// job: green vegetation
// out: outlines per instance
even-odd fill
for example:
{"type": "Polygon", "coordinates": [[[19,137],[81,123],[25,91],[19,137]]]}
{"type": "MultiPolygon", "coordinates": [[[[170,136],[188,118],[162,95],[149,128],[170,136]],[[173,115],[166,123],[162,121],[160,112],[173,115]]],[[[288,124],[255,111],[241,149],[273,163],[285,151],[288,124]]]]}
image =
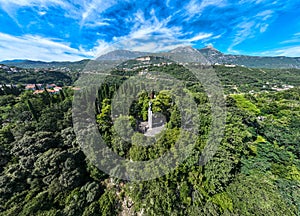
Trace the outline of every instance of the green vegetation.
{"type": "Polygon", "coordinates": [[[247,111],[252,114],[257,115],[261,112],[260,111],[256,106],[256,105],[252,103],[248,100],[242,95],[241,94],[239,95],[232,95],[232,96],[236,102],[237,107],[244,110],[245,111],[247,111]]]}
{"type": "MultiPolygon", "coordinates": [[[[151,215],[300,215],[300,99],[299,70],[294,70],[276,77],[276,73],[283,73],[283,70],[265,70],[266,74],[257,69],[216,67],[216,71],[225,86],[226,93],[239,93],[226,95],[227,116],[224,136],[214,157],[204,166],[199,165],[200,155],[205,146],[211,125],[211,112],[208,97],[200,84],[182,66],[171,65],[163,67],[151,67],[149,71],[162,71],[186,82],[185,89],[199,106],[195,112],[199,113],[199,137],[191,155],[173,171],[157,179],[143,182],[130,182],[110,177],[96,168],[80,149],[73,130],[72,115],[72,103],[74,92],[65,86],[59,94],[51,95],[46,93],[35,95],[18,87],[10,88],[4,86],[0,92],[0,215],[6,216],[25,215],[132,215],[140,214],[151,215]],[[294,85],[295,88],[278,92],[271,89],[274,84],[294,85]],[[269,81],[269,89],[262,87],[269,81]],[[253,89],[255,94],[247,93],[253,89]]],[[[151,141],[136,131],[132,135],[129,129],[136,129],[138,121],[146,120],[150,92],[140,91],[135,101],[130,107],[129,116],[122,115],[113,121],[111,114],[112,97],[118,89],[121,96],[130,95],[134,89],[122,89],[122,84],[130,75],[120,77],[116,71],[99,90],[95,105],[95,118],[100,132],[110,148],[119,155],[133,161],[144,161],[157,158],[173,148],[180,133],[181,120],[178,103],[171,95],[176,89],[157,92],[153,101],[153,111],[164,113],[168,122],[166,128],[154,145],[144,145],[151,141]],[[111,126],[129,122],[123,130],[118,132],[111,126]],[[120,135],[131,135],[131,140],[123,140],[120,135]]],[[[31,78],[26,76],[15,78],[18,74],[7,74],[1,71],[0,75],[11,82],[21,82],[38,81],[37,77],[31,78]]],[[[56,80],[71,86],[73,80],[66,74],[58,74],[54,76],[56,80]]]]}
{"type": "Polygon", "coordinates": [[[267,92],[273,91],[273,92],[277,89],[283,88],[286,85],[296,86],[300,86],[300,69],[268,69],[252,68],[240,67],[238,66],[233,68],[222,66],[214,66],[215,70],[217,74],[224,86],[227,93],[249,93],[250,91],[254,92],[269,91],[267,92]]]}
{"type": "Polygon", "coordinates": [[[60,86],[62,86],[71,85],[78,77],[78,72],[73,72],[69,71],[67,72],[63,72],[59,70],[39,69],[33,70],[35,69],[24,69],[16,68],[14,69],[18,71],[17,72],[13,72],[5,70],[0,68],[0,84],[11,84],[15,85],[20,84],[49,84],[54,83],[60,86]]]}

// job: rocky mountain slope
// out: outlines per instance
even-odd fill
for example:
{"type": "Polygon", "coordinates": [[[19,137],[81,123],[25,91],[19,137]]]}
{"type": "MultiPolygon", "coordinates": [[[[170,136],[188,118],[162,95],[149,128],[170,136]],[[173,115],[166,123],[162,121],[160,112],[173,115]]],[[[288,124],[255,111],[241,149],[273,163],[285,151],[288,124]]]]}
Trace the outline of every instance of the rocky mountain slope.
{"type": "Polygon", "coordinates": [[[232,64],[253,68],[300,68],[300,58],[298,57],[295,58],[289,57],[280,56],[276,57],[266,57],[256,56],[236,55],[232,55],[224,54],[221,52],[210,46],[198,50],[211,64],[232,64]]]}

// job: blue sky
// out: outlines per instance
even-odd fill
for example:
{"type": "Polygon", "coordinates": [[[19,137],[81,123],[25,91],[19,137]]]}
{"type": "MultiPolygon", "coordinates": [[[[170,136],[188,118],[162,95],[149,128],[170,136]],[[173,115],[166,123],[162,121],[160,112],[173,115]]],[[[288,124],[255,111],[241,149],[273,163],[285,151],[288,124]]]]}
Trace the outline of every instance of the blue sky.
{"type": "Polygon", "coordinates": [[[0,60],[23,59],[50,61],[56,60],[61,61],[69,60],[74,61],[86,58],[94,58],[106,52],[116,49],[123,49],[154,52],[170,50],[179,46],[188,45],[198,48],[210,45],[225,53],[232,54],[275,56],[283,55],[288,56],[300,56],[300,2],[289,0],[241,0],[237,1],[221,0],[156,0],[151,1],[143,0],[55,0],[0,0],[0,60]]]}

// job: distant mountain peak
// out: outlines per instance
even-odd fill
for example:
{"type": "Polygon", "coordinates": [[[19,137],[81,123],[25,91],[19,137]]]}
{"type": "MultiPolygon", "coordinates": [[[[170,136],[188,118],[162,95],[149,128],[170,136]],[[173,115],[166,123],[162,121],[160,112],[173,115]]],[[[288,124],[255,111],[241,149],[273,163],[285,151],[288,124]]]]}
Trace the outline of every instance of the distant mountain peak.
{"type": "Polygon", "coordinates": [[[201,49],[199,50],[201,51],[207,51],[211,52],[222,53],[220,51],[211,45],[209,45],[201,49]]]}
{"type": "Polygon", "coordinates": [[[207,65],[209,63],[201,53],[196,49],[190,46],[182,46],[165,53],[165,56],[170,59],[180,63],[192,63],[190,62],[197,63],[195,62],[200,63],[207,65]]]}
{"type": "Polygon", "coordinates": [[[178,47],[168,52],[173,53],[198,53],[198,50],[197,50],[190,46],[180,46],[182,47],[178,47]]]}
{"type": "Polygon", "coordinates": [[[212,46],[214,45],[208,45],[205,47],[203,48],[214,50],[218,50],[212,46]]]}

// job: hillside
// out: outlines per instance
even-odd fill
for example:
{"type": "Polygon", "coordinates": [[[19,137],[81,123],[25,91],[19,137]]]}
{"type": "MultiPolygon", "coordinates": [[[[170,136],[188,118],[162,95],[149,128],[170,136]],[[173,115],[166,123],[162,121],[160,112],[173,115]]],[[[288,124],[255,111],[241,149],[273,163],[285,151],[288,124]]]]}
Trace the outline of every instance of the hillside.
{"type": "Polygon", "coordinates": [[[6,65],[9,66],[15,66],[21,68],[29,69],[38,68],[48,69],[50,68],[54,69],[67,67],[73,69],[81,69],[91,60],[85,60],[74,62],[45,62],[41,61],[23,60],[13,60],[9,61],[4,61],[0,62],[0,64],[6,65]]]}
{"type": "Polygon", "coordinates": [[[73,84],[78,77],[78,70],[72,71],[66,67],[58,69],[38,69],[40,68],[32,69],[27,69],[15,67],[9,67],[4,65],[0,65],[0,84],[12,85],[16,85],[21,84],[21,85],[32,84],[49,84],[54,83],[60,85],[64,85],[64,86],[73,84]]]}
{"type": "MultiPolygon", "coordinates": [[[[27,69],[0,65],[0,216],[26,216],[35,215],[80,216],[101,215],[105,216],[134,215],[192,215],[278,215],[297,216],[300,211],[300,114],[300,69],[267,69],[220,65],[201,65],[205,60],[198,50],[185,46],[167,53],[139,56],[129,60],[100,60],[88,62],[85,66],[71,68],[67,66],[49,69],[27,69]],[[197,78],[197,74],[191,72],[188,68],[201,69],[203,73],[215,73],[220,81],[225,93],[219,98],[212,97],[197,78]],[[121,178],[123,170],[119,168],[122,164],[113,159],[108,160],[104,157],[109,151],[130,163],[155,161],[170,152],[171,159],[154,167],[142,166],[128,172],[121,178]],[[162,114],[166,122],[161,133],[155,137],[146,137],[140,129],[147,122],[149,115],[149,104],[154,115],[162,114]],[[53,82],[62,86],[61,90],[54,94],[44,91],[37,94],[20,84],[41,83],[49,84],[53,82]],[[219,143],[209,161],[205,164],[207,150],[211,150],[210,137],[214,143],[219,143]],[[89,134],[91,127],[106,142],[103,149],[100,140],[89,134]],[[212,99],[224,100],[224,107],[215,110],[212,99]],[[186,150],[190,151],[186,158],[179,163],[175,158],[186,150]],[[219,134],[212,132],[214,126],[223,129],[220,140],[214,138],[219,134]],[[147,86],[164,86],[164,90],[155,91],[147,86]],[[98,168],[105,163],[109,169],[109,174],[98,168]],[[99,73],[104,71],[105,79],[99,80],[99,73]],[[178,85],[173,83],[170,77],[180,81],[178,85]],[[139,181],[138,176],[146,176],[149,178],[139,181]],[[93,89],[91,83],[100,85],[93,89]],[[168,169],[169,164],[174,165],[173,169],[168,169]],[[180,92],[187,93],[178,98],[180,92]],[[115,106],[118,112],[112,111],[115,106]],[[154,169],[153,175],[149,175],[154,169]]],[[[216,49],[206,49],[207,55],[220,55],[216,49]]]]}
{"type": "Polygon", "coordinates": [[[199,50],[200,53],[212,63],[210,64],[231,64],[243,66],[253,68],[282,68],[300,68],[300,58],[298,57],[296,58],[280,56],[281,57],[263,57],[257,56],[235,55],[228,55],[224,54],[217,50],[212,47],[207,47],[199,50]]]}
{"type": "MultiPolygon", "coordinates": [[[[276,57],[263,57],[257,56],[235,55],[224,54],[216,49],[210,46],[204,48],[196,50],[191,47],[180,47],[170,51],[162,53],[157,53],[141,52],[125,50],[116,50],[105,54],[95,59],[95,61],[117,61],[121,62],[127,60],[133,59],[144,56],[164,56],[166,57],[173,56],[177,53],[184,53],[187,55],[180,55],[181,59],[181,62],[199,62],[199,53],[203,55],[201,58],[201,62],[205,64],[231,64],[253,68],[270,68],[274,69],[293,68],[300,68],[300,57],[292,58],[294,57],[286,57],[282,56],[276,57]],[[198,59],[195,59],[196,55],[198,59]]],[[[0,62],[2,64],[24,68],[57,68],[61,67],[82,68],[90,61],[88,60],[84,60],[77,62],[47,62],[24,60],[14,60],[10,61],[6,61],[0,62]]]]}
{"type": "MultiPolygon", "coordinates": [[[[72,104],[74,91],[65,87],[59,94],[52,95],[45,93],[36,96],[26,90],[12,91],[7,87],[0,91],[0,110],[1,114],[0,143],[0,216],[27,215],[113,215],[224,215],[298,215],[300,208],[300,181],[299,128],[300,122],[299,109],[300,91],[299,86],[292,89],[279,92],[262,92],[254,94],[241,94],[227,95],[226,102],[227,115],[224,135],[215,155],[206,165],[202,164],[200,155],[206,144],[211,125],[211,109],[207,95],[199,83],[189,81],[190,76],[181,66],[173,65],[151,68],[167,72],[170,67],[174,67],[169,73],[177,71],[174,75],[183,80],[187,80],[185,91],[189,93],[198,106],[196,111],[199,115],[196,120],[200,123],[196,144],[188,158],[169,173],[158,178],[140,182],[130,181],[109,176],[98,169],[93,162],[93,157],[85,155],[74,132],[72,117],[72,104]]],[[[109,77],[106,84],[100,87],[93,107],[96,126],[105,140],[107,145],[115,154],[132,161],[143,161],[154,160],[175,148],[181,129],[181,118],[178,106],[184,101],[173,100],[172,91],[157,92],[155,98],[151,99],[148,92],[140,91],[131,108],[128,116],[121,116],[113,122],[130,120],[123,133],[130,133],[130,128],[135,128],[135,120],[147,119],[148,102],[152,99],[153,111],[162,112],[168,117],[165,131],[156,140],[155,145],[149,145],[153,140],[147,139],[140,133],[135,131],[130,141],[123,139],[113,126],[110,112],[112,97],[117,90],[120,97],[125,98],[132,94],[135,88],[121,87],[129,77],[120,75],[109,77]]],[[[248,80],[233,79],[229,76],[226,78],[237,86],[244,86],[248,80]]],[[[80,104],[80,113],[85,114],[87,102],[80,104]]],[[[226,67],[216,68],[222,76],[226,76],[226,67]]],[[[136,171],[147,173],[146,169],[136,171]]],[[[188,143],[190,139],[181,140],[188,143]]],[[[89,98],[82,94],[86,101],[89,98]]]]}

